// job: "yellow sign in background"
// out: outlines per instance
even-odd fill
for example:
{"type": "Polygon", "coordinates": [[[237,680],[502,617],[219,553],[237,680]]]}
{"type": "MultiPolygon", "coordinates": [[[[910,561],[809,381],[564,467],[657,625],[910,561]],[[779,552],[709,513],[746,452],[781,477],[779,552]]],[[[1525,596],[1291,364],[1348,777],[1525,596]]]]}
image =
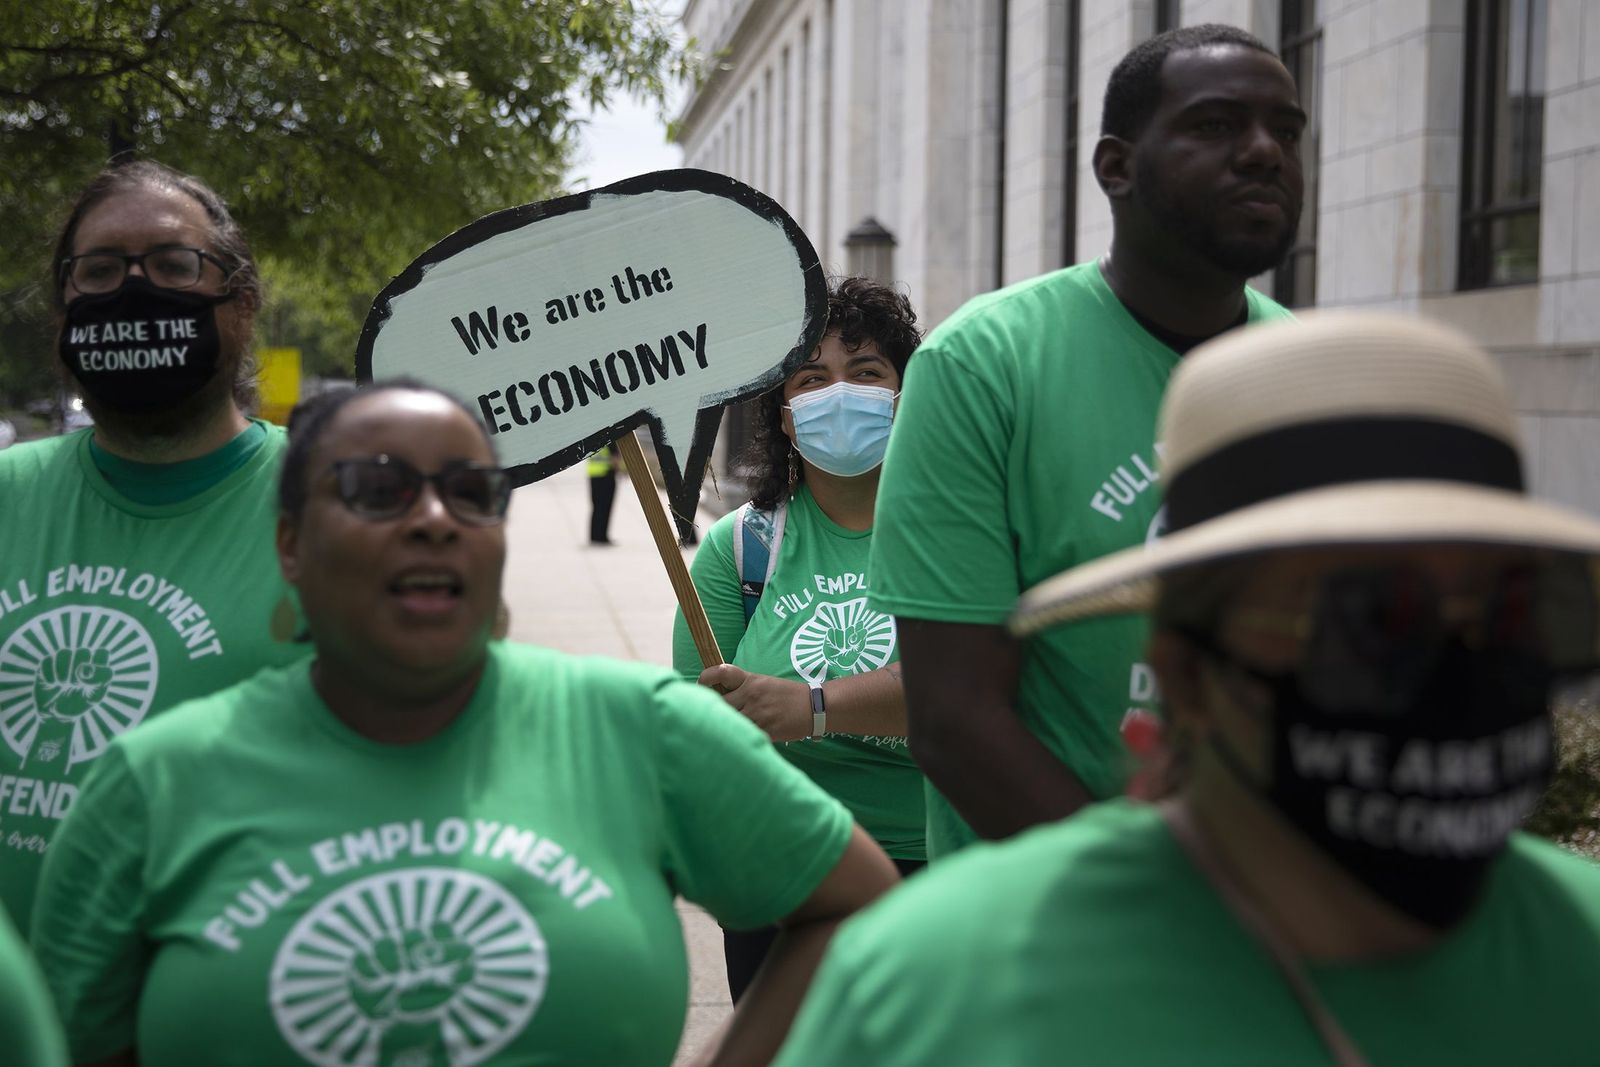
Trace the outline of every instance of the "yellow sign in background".
{"type": "Polygon", "coordinates": [[[261,348],[257,352],[259,365],[260,417],[275,423],[285,424],[291,410],[300,399],[301,379],[301,349],[292,347],[261,348]]]}

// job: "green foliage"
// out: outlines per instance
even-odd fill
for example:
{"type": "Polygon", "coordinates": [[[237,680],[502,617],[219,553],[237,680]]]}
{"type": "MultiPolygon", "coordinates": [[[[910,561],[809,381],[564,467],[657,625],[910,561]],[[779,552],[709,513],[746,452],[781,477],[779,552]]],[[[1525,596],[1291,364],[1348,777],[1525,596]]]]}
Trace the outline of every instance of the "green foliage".
{"type": "MultiPolygon", "coordinates": [[[[50,239],[72,193],[116,151],[130,150],[202,176],[226,197],[295,310],[282,323],[306,333],[324,333],[331,322],[344,365],[359,322],[340,328],[357,307],[363,312],[381,285],[426,246],[490,210],[558,194],[573,144],[575,101],[601,102],[616,87],[661,101],[664,78],[684,74],[687,62],[672,49],[666,21],[652,0],[191,0],[0,0],[0,226],[12,255],[0,260],[0,329],[27,311],[38,331],[50,239]]],[[[263,341],[286,344],[269,313],[263,341]]]]}
{"type": "Polygon", "coordinates": [[[58,363],[51,347],[52,339],[41,324],[42,317],[32,291],[26,289],[12,293],[0,292],[0,410],[51,395],[58,379],[58,363]]]}
{"type": "Polygon", "coordinates": [[[1528,820],[1527,829],[1596,859],[1600,859],[1600,718],[1592,694],[1585,698],[1566,701],[1558,705],[1555,717],[1558,763],[1552,782],[1539,807],[1528,820]]]}
{"type": "MultiPolygon", "coordinates": [[[[382,282],[376,279],[364,286],[327,286],[301,272],[295,263],[271,257],[262,260],[263,275],[269,297],[257,330],[261,343],[301,349],[304,374],[348,378],[353,376],[353,355],[361,327],[382,282]]],[[[419,245],[412,256],[426,245],[419,245]]]]}

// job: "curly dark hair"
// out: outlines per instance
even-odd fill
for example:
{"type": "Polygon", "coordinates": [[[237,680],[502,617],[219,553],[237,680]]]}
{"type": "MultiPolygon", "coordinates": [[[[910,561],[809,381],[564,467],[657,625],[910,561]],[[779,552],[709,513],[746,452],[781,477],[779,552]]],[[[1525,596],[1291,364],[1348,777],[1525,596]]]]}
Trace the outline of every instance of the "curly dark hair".
{"type": "Polygon", "coordinates": [[[1116,65],[1109,78],[1103,103],[1100,133],[1128,140],[1137,140],[1157,109],[1163,92],[1161,70],[1167,57],[1176,52],[1215,46],[1236,46],[1276,55],[1260,39],[1237,27],[1214,23],[1207,23],[1170,30],[1142,42],[1126,54],[1116,65]]]}
{"type": "MultiPolygon", "coordinates": [[[[849,352],[873,342],[904,379],[907,364],[921,340],[916,314],[905,294],[867,278],[847,277],[831,282],[825,336],[838,336],[849,352]]],[[[782,428],[783,387],[781,383],[754,401],[753,438],[743,460],[755,483],[751,501],[757,509],[770,510],[788,499],[804,479],[804,470],[794,446],[782,428]]],[[[814,352],[807,361],[817,358],[814,352]]]]}

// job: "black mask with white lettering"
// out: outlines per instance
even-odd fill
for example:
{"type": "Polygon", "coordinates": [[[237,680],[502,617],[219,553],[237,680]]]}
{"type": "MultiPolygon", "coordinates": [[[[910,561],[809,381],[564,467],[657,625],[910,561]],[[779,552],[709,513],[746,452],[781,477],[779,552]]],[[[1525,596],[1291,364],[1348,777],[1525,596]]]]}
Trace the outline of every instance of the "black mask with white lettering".
{"type": "Polygon", "coordinates": [[[218,297],[186,290],[163,289],[138,276],[129,276],[119,288],[108,293],[77,296],[67,307],[59,345],[60,358],[89,397],[108,408],[128,412],[145,412],[168,407],[197,393],[216,374],[221,348],[215,306],[233,299],[233,292],[218,297]]]}
{"type": "Polygon", "coordinates": [[[1294,674],[1266,675],[1213,648],[1211,654],[1272,690],[1273,767],[1268,784],[1256,780],[1230,745],[1214,736],[1213,747],[1235,776],[1261,795],[1340,866],[1385,901],[1433,928],[1446,929],[1467,918],[1508,838],[1538,802],[1554,766],[1549,704],[1552,675],[1542,662],[1513,652],[1472,650],[1453,640],[1443,651],[1408,709],[1383,714],[1325,710],[1309,697],[1294,674]]]}

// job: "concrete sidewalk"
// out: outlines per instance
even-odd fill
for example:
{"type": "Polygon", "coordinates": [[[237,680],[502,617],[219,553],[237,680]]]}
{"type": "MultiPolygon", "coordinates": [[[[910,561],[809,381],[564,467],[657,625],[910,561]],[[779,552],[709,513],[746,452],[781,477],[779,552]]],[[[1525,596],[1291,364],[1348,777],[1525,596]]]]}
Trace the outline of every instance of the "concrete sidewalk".
{"type": "MultiPolygon", "coordinates": [[[[508,558],[504,589],[511,614],[512,639],[582,654],[596,654],[671,665],[671,627],[676,601],[633,487],[626,477],[620,477],[609,531],[614,547],[592,547],[587,543],[590,508],[588,483],[582,464],[515,492],[508,526],[508,558]]],[[[730,1013],[719,928],[701,909],[679,901],[691,969],[690,1005],[677,1063],[685,1063],[730,1013]]],[[[692,558],[693,549],[684,549],[685,559],[692,558]]]]}

